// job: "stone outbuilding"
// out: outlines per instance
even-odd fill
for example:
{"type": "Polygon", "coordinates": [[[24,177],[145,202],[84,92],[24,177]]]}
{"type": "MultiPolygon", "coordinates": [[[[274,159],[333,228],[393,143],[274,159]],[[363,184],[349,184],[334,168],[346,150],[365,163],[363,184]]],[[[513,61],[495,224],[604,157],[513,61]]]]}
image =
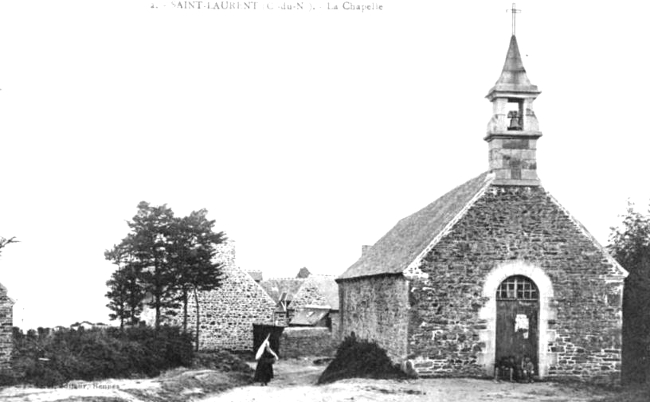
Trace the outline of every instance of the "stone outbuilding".
{"type": "MultiPolygon", "coordinates": [[[[326,318],[326,326],[332,330],[332,335],[338,339],[340,318],[339,315],[339,300],[338,287],[334,277],[327,275],[311,275],[306,279],[293,298],[293,304],[292,306],[295,310],[297,316],[300,311],[308,308],[313,310],[318,309],[327,311],[326,318]]],[[[293,318],[288,325],[297,325],[293,318]]]]}
{"type": "Polygon", "coordinates": [[[327,319],[330,327],[338,334],[339,311],[338,287],[334,276],[311,274],[303,267],[295,278],[272,278],[262,281],[261,285],[277,304],[274,310],[274,325],[283,326],[289,325],[297,312],[307,307],[327,310],[327,319]]]}
{"type": "Polygon", "coordinates": [[[295,295],[305,282],[305,278],[297,278],[272,278],[261,281],[260,285],[274,301],[276,304],[273,310],[273,324],[279,326],[286,326],[295,314],[295,310],[292,304],[295,295]]]}
{"type": "Polygon", "coordinates": [[[8,296],[6,288],[0,284],[0,373],[9,371],[11,368],[10,362],[13,349],[13,311],[14,301],[8,296]]]}
{"type": "Polygon", "coordinates": [[[493,376],[495,362],[511,355],[520,361],[525,355],[532,359],[538,377],[617,378],[620,374],[623,281],[627,273],[588,232],[542,185],[537,175],[536,149],[541,133],[532,103],[541,92],[529,80],[521,59],[516,38],[512,35],[501,76],[486,97],[493,105],[493,115],[488,125],[486,138],[489,151],[489,170],[449,192],[419,211],[401,220],[338,278],[342,336],[353,332],[359,337],[374,340],[402,367],[421,376],[493,376]]]}

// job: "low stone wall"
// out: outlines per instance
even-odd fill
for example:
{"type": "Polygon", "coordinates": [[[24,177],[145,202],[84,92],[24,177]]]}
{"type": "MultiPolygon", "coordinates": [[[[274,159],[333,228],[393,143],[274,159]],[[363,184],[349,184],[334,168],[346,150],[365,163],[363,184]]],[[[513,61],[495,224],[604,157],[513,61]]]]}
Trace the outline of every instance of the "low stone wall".
{"type": "Polygon", "coordinates": [[[338,345],[330,330],[325,327],[286,327],[280,338],[280,350],[279,354],[281,358],[297,358],[307,356],[333,356],[338,345]]]}

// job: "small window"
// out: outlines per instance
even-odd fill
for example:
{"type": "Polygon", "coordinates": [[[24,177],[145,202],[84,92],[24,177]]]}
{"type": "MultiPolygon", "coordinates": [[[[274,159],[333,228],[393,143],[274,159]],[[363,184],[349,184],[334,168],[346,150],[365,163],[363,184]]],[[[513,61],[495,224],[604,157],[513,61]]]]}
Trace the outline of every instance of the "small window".
{"type": "Polygon", "coordinates": [[[502,282],[497,290],[497,295],[496,293],[497,300],[538,300],[539,297],[536,285],[528,278],[524,276],[510,276],[502,282]]]}

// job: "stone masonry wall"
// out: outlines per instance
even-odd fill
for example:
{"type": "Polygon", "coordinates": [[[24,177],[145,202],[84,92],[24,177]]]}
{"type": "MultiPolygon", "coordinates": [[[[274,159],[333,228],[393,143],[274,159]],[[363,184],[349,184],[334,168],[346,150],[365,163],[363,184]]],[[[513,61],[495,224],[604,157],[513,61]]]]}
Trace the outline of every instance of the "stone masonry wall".
{"type": "MultiPolygon", "coordinates": [[[[334,277],[310,275],[305,281],[293,297],[291,308],[294,312],[302,308],[311,305],[324,306],[334,304],[326,298],[321,288],[323,279],[324,277],[331,281],[332,285],[337,285],[334,281],[334,277]]],[[[330,335],[335,342],[339,340],[339,323],[340,319],[338,310],[330,310],[329,315],[331,322],[331,330],[330,335]]],[[[339,306],[329,306],[335,308],[339,306]]]]}
{"type": "Polygon", "coordinates": [[[9,371],[11,368],[10,363],[13,346],[12,334],[13,318],[13,306],[14,302],[8,297],[6,289],[0,284],[0,372],[9,371]]]}
{"type": "Polygon", "coordinates": [[[392,275],[386,276],[339,280],[340,312],[341,318],[340,325],[346,332],[341,334],[341,339],[353,332],[360,338],[376,341],[379,346],[386,350],[390,358],[396,363],[400,362],[406,357],[407,349],[408,319],[409,302],[408,295],[408,283],[402,276],[392,275]]]}
{"type": "Polygon", "coordinates": [[[486,346],[480,335],[489,324],[478,315],[487,301],[482,292],[486,275],[497,266],[509,261],[521,261],[540,267],[551,280],[553,296],[549,303],[547,346],[548,377],[573,376],[616,379],[620,375],[622,287],[622,276],[581,227],[575,224],[561,207],[552,200],[542,187],[492,186],[423,260],[420,269],[429,275],[429,279],[413,279],[411,283],[410,315],[408,349],[410,362],[421,375],[480,375],[482,371],[480,357],[486,346]]]}
{"type": "Polygon", "coordinates": [[[306,356],[333,356],[336,350],[337,344],[333,338],[329,329],[322,327],[313,328],[311,327],[286,327],[280,338],[280,357],[285,358],[298,358],[306,356]]]}
{"type": "Polygon", "coordinates": [[[341,339],[340,338],[340,312],[338,311],[330,311],[331,329],[331,335],[335,342],[340,343],[341,339]]]}
{"type": "Polygon", "coordinates": [[[318,284],[313,275],[306,279],[300,288],[293,297],[291,307],[294,311],[306,306],[311,305],[325,306],[330,304],[318,288],[318,284]]]}
{"type": "MultiPolygon", "coordinates": [[[[272,324],[275,302],[251,276],[236,266],[235,261],[234,248],[231,244],[221,245],[218,254],[224,263],[222,282],[221,287],[216,290],[199,294],[200,329],[199,350],[229,349],[237,351],[252,350],[253,344],[253,324],[272,324]]],[[[188,306],[188,328],[194,329],[196,325],[196,311],[194,301],[192,297],[188,306]]]]}

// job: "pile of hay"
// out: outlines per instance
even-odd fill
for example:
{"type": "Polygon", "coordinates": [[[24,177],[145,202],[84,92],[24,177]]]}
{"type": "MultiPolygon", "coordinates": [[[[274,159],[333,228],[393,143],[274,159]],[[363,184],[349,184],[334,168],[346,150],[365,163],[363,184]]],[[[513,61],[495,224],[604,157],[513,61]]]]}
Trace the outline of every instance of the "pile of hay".
{"type": "Polygon", "coordinates": [[[335,357],[322,374],[318,380],[318,384],[324,384],[347,378],[399,379],[411,378],[397,366],[392,363],[383,349],[379,347],[376,343],[357,339],[354,333],[344,339],[338,349],[335,357]]]}

